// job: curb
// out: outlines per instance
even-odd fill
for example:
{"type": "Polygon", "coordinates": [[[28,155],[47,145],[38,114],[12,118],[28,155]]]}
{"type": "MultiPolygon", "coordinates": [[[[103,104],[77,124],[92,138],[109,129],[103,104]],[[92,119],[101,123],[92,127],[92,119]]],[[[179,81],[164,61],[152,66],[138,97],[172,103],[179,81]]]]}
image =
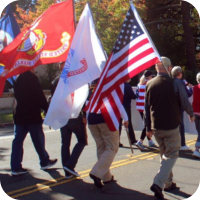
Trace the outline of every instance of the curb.
{"type": "MultiPolygon", "coordinates": [[[[11,123],[4,123],[0,124],[0,128],[2,128],[13,127],[14,126],[14,122],[9,122],[11,123]]],[[[42,118],[44,122],[44,120],[46,118],[42,118]]]]}
{"type": "Polygon", "coordinates": [[[12,122],[10,123],[6,123],[0,124],[0,128],[2,128],[13,127],[14,125],[14,123],[12,122]]]}

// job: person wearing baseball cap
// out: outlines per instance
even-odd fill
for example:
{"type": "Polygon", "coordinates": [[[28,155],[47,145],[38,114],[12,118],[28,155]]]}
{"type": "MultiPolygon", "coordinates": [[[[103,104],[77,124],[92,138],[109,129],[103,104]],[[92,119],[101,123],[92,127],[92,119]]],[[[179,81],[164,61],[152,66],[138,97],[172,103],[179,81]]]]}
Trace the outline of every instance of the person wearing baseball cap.
{"type": "MultiPolygon", "coordinates": [[[[146,70],[143,74],[138,85],[137,84],[136,97],[137,97],[136,104],[136,108],[139,112],[141,116],[141,117],[143,121],[144,114],[145,98],[145,93],[146,83],[154,77],[154,75],[150,70],[146,70]]],[[[146,126],[144,126],[144,127],[141,134],[140,140],[138,140],[136,144],[138,148],[142,151],[146,150],[145,149],[143,145],[143,142],[146,136],[146,126]]],[[[151,138],[147,136],[149,147],[157,147],[151,138]]]]}

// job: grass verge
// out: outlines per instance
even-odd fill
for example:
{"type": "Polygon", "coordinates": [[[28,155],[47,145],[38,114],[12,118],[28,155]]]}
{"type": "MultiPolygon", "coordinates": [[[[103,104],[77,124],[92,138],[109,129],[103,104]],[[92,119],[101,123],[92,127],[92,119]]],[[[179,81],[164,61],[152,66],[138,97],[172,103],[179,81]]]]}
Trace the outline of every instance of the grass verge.
{"type": "Polygon", "coordinates": [[[0,124],[11,123],[13,122],[13,113],[0,113],[0,124]]]}

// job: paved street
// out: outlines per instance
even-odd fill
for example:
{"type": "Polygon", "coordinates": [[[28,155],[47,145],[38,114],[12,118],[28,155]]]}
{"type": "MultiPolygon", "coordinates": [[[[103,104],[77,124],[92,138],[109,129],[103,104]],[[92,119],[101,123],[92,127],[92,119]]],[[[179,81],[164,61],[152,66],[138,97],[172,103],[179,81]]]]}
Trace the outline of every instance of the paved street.
{"type": "MultiPolygon", "coordinates": [[[[148,149],[144,152],[142,152],[134,146],[134,154],[132,155],[129,147],[125,131],[122,133],[121,142],[128,147],[120,148],[114,161],[111,167],[114,178],[118,181],[106,185],[100,190],[93,185],[93,181],[89,177],[89,173],[96,160],[96,148],[95,143],[88,129],[89,144],[84,150],[80,158],[76,169],[82,177],[78,179],[65,180],[64,173],[61,165],[60,152],[61,140],[59,131],[48,130],[48,127],[44,127],[46,139],[46,148],[49,153],[51,158],[59,158],[58,163],[52,169],[44,171],[40,170],[38,157],[35,151],[30,138],[28,134],[24,144],[24,156],[23,167],[28,168],[29,173],[25,175],[14,177],[11,176],[10,165],[9,166],[10,159],[11,147],[13,136],[13,127],[9,128],[0,128],[0,176],[1,184],[5,192],[15,199],[30,200],[64,200],[62,199],[70,200],[74,199],[83,200],[113,200],[111,199],[120,200],[130,199],[139,200],[154,200],[155,198],[149,188],[151,186],[153,179],[159,168],[159,155],[157,149],[148,149]]],[[[164,193],[166,199],[174,200],[187,198],[194,194],[198,187],[200,179],[200,160],[196,159],[192,157],[192,151],[188,151],[186,152],[181,152],[178,160],[174,169],[174,179],[179,188],[173,191],[173,193],[164,193]]],[[[187,144],[193,149],[197,135],[186,135],[187,144]]],[[[76,139],[73,135],[72,146],[76,143],[76,139]]],[[[137,140],[139,139],[140,131],[136,131],[137,140]]],[[[146,139],[144,144],[147,144],[146,139]]]]}

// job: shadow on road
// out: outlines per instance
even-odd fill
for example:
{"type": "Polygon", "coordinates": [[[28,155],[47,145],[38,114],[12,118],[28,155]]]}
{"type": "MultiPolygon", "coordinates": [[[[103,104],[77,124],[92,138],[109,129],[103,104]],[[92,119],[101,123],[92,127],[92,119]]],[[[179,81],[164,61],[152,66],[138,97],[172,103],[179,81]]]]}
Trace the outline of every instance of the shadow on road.
{"type": "MultiPolygon", "coordinates": [[[[137,191],[122,187],[116,182],[104,185],[105,186],[101,189],[96,188],[93,184],[85,182],[81,179],[79,179],[74,181],[58,187],[54,187],[50,189],[52,189],[52,195],[55,191],[55,193],[59,193],[69,198],[67,199],[80,200],[113,200],[125,200],[123,199],[130,200],[156,200],[156,198],[152,195],[150,195],[137,191]]],[[[52,199],[54,198],[49,198],[52,199]]]]}
{"type": "Polygon", "coordinates": [[[188,150],[186,151],[180,151],[179,153],[179,157],[182,158],[188,159],[196,161],[200,161],[200,159],[196,158],[192,156],[193,152],[192,150],[188,150]]]}
{"type": "Polygon", "coordinates": [[[191,195],[186,193],[182,191],[179,190],[181,189],[177,187],[177,188],[169,192],[167,192],[166,191],[165,196],[170,196],[176,198],[174,199],[178,198],[177,199],[179,198],[173,196],[172,194],[179,196],[185,198],[183,199],[191,197],[191,195]]]}
{"type": "Polygon", "coordinates": [[[3,161],[5,156],[6,156],[5,153],[10,149],[6,148],[0,148],[0,161],[3,161]]]}

